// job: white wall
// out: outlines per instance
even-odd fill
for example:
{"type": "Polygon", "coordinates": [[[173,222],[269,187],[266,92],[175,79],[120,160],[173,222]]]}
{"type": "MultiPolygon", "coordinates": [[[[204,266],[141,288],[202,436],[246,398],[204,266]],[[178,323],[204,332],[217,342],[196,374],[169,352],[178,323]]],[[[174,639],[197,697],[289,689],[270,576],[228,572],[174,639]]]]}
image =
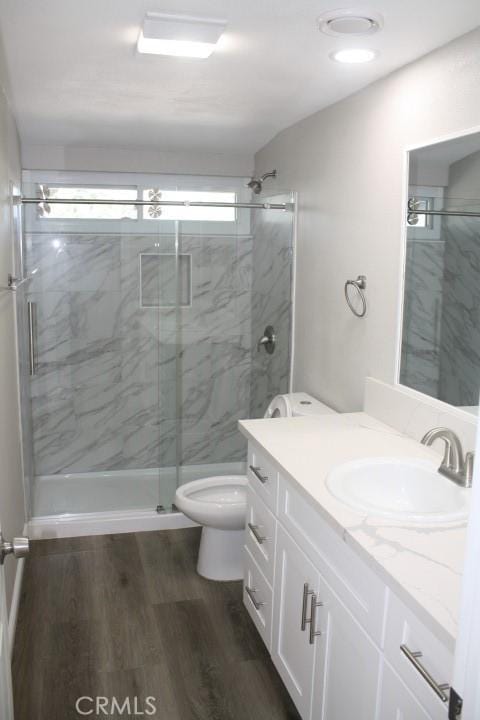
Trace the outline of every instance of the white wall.
{"type": "Polygon", "coordinates": [[[86,147],[35,145],[22,144],[22,168],[32,170],[53,170],[123,172],[214,175],[239,176],[249,176],[253,173],[254,159],[252,154],[201,153],[174,151],[161,151],[148,148],[86,147]]]}
{"type": "MultiPolygon", "coordinates": [[[[24,523],[24,501],[21,456],[21,443],[18,398],[18,381],[14,303],[13,293],[0,291],[0,523],[4,536],[9,540],[14,536],[22,534],[24,523]]],[[[10,181],[15,182],[20,188],[20,162],[18,137],[13,117],[3,87],[0,85],[0,285],[5,285],[8,273],[13,270],[13,249],[10,210],[10,181]]],[[[8,557],[5,562],[5,569],[7,589],[7,600],[10,605],[17,562],[14,558],[8,557]]],[[[0,55],[0,83],[5,84],[4,76],[2,72],[0,55]]]]}
{"type": "MultiPolygon", "coordinates": [[[[368,375],[391,383],[395,378],[396,344],[402,240],[404,161],[404,149],[410,145],[428,144],[441,136],[480,126],[480,106],[478,90],[480,30],[475,30],[341,102],[305,119],[280,133],[256,155],[256,173],[277,168],[277,180],[269,183],[267,191],[294,190],[299,192],[296,329],[294,388],[311,392],[342,411],[361,409],[364,379],[368,375]],[[359,274],[367,275],[368,318],[356,320],[346,306],[343,294],[344,281],[359,274]]],[[[355,67],[344,71],[361,72],[361,68],[355,67]]]]}

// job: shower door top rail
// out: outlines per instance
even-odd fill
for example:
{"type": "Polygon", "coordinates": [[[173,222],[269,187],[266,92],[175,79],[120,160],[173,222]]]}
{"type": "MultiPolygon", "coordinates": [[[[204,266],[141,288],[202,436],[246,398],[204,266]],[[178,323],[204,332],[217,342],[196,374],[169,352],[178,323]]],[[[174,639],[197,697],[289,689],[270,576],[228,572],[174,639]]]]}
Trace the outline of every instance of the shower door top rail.
{"type": "Polygon", "coordinates": [[[476,210],[470,211],[459,208],[443,209],[436,209],[432,208],[420,209],[419,204],[420,201],[413,197],[408,199],[407,208],[407,217],[412,217],[420,215],[423,216],[436,216],[469,217],[480,218],[480,211],[476,210]]]}
{"type": "Polygon", "coordinates": [[[235,208],[258,209],[271,209],[276,210],[291,211],[294,207],[294,203],[274,203],[266,202],[262,203],[246,202],[215,202],[203,201],[147,200],[92,199],[84,198],[80,199],[68,198],[18,197],[18,201],[23,204],[43,204],[96,205],[139,206],[165,206],[198,207],[235,208]]]}

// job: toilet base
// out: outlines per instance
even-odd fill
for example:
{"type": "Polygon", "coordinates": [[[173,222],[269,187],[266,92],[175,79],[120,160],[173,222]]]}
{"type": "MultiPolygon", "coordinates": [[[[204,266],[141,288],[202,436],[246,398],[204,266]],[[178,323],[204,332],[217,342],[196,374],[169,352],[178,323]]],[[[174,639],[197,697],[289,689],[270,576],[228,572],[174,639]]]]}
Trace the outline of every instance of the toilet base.
{"type": "Polygon", "coordinates": [[[244,530],[222,530],[203,526],[202,531],[197,566],[197,570],[200,575],[210,580],[225,581],[239,580],[243,578],[243,558],[244,530]]]}

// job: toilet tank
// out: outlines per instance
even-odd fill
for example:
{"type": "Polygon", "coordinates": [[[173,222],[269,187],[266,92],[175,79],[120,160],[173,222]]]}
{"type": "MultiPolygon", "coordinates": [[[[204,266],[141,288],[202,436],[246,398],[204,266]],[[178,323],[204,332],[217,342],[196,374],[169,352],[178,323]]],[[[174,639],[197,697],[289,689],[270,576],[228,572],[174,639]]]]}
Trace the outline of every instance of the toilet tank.
{"type": "Polygon", "coordinates": [[[307,393],[298,392],[281,395],[277,395],[270,403],[265,413],[265,418],[270,418],[300,416],[332,414],[337,414],[334,410],[307,393]]]}
{"type": "Polygon", "coordinates": [[[289,394],[291,408],[292,408],[292,416],[303,416],[329,414],[337,414],[336,411],[307,393],[299,392],[289,394]]]}

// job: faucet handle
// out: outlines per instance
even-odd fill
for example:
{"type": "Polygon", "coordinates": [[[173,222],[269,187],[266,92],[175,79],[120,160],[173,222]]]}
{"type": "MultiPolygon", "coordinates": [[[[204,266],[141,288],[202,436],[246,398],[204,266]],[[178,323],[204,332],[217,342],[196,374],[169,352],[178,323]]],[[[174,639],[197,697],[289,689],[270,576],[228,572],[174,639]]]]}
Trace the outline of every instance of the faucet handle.
{"type": "Polygon", "coordinates": [[[475,456],[474,452],[471,451],[466,453],[464,461],[463,470],[462,474],[463,474],[465,482],[465,487],[471,487],[472,485],[475,456]]]}

